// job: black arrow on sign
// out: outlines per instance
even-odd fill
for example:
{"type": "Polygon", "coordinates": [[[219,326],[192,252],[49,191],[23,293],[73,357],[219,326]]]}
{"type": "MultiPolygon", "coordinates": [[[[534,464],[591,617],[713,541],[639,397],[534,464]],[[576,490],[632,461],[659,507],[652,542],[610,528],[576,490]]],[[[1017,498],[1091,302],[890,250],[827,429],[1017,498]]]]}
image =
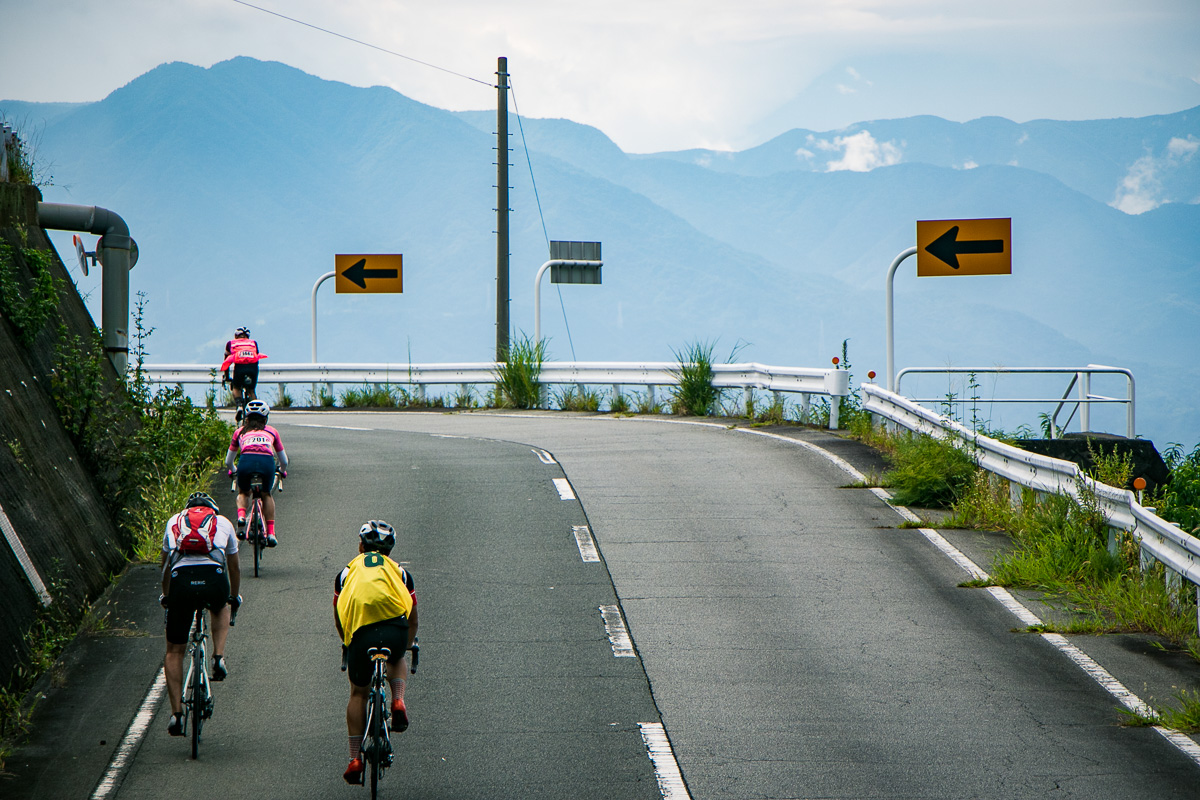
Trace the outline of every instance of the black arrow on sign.
{"type": "Polygon", "coordinates": [[[955,269],[959,269],[958,255],[966,254],[988,254],[1004,252],[1004,240],[1000,239],[957,241],[959,226],[952,227],[925,248],[932,255],[955,269]]]}
{"type": "Polygon", "coordinates": [[[361,289],[366,289],[366,279],[379,278],[387,278],[394,279],[398,277],[398,271],[394,269],[381,269],[373,268],[369,269],[365,267],[366,259],[362,258],[356,262],[341,274],[361,289]]]}

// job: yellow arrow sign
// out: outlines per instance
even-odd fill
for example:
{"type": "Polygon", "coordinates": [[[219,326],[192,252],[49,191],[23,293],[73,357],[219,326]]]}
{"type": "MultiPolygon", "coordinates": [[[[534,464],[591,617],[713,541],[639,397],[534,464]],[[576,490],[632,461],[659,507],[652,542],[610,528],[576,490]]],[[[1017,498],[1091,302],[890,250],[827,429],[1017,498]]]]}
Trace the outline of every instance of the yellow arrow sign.
{"type": "Polygon", "coordinates": [[[1011,274],[1011,218],[917,221],[917,276],[980,275],[1011,274]]]}
{"type": "Polygon", "coordinates": [[[402,254],[347,255],[339,254],[335,256],[335,293],[402,293],[402,254]]]}

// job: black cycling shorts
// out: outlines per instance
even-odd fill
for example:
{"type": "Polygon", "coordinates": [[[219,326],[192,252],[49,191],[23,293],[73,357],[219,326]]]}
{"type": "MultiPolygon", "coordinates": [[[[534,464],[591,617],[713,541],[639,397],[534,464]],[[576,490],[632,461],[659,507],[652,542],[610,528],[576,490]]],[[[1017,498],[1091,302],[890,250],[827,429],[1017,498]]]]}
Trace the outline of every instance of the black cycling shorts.
{"type": "Polygon", "coordinates": [[[361,688],[370,684],[373,667],[367,651],[371,648],[385,647],[391,650],[390,664],[396,664],[404,654],[408,639],[408,619],[401,617],[370,624],[358,629],[353,636],[347,652],[347,670],[350,681],[361,688]]]}
{"type": "Polygon", "coordinates": [[[249,495],[251,490],[250,484],[253,476],[258,475],[262,480],[262,491],[264,495],[270,495],[276,475],[276,461],[274,456],[257,453],[250,453],[239,456],[237,467],[237,481],[239,492],[249,495]]]}
{"type": "Polygon", "coordinates": [[[252,391],[256,387],[259,374],[259,365],[256,363],[232,364],[232,385],[239,389],[248,388],[252,391]],[[249,385],[246,384],[246,378],[249,378],[249,385]]]}
{"type": "Polygon", "coordinates": [[[225,568],[219,564],[175,567],[171,570],[170,587],[166,619],[166,638],[170,644],[183,644],[187,642],[192,621],[196,610],[203,607],[217,612],[226,605],[230,594],[230,584],[225,568]]]}

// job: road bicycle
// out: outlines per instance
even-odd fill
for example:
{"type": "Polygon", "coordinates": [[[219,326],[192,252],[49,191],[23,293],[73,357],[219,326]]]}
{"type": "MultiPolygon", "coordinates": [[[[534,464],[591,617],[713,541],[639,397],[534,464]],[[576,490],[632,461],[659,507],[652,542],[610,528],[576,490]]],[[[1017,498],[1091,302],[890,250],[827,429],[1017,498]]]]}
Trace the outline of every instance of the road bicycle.
{"type": "MultiPolygon", "coordinates": [[[[362,756],[369,766],[370,774],[369,783],[371,800],[376,800],[378,783],[384,772],[393,762],[394,753],[389,733],[390,708],[387,702],[387,685],[386,664],[391,655],[390,648],[369,648],[367,652],[373,666],[367,704],[366,725],[361,750],[362,756]]],[[[415,640],[411,650],[413,654],[410,672],[415,673],[419,659],[419,645],[415,640]]]]}
{"type": "MultiPolygon", "coordinates": [[[[244,421],[246,404],[251,401],[257,399],[253,379],[248,375],[242,376],[242,384],[243,388],[240,397],[235,395],[235,422],[239,425],[244,421]]],[[[223,383],[228,383],[231,389],[235,387],[232,379],[227,376],[223,379],[223,383]]]]}
{"type": "Polygon", "coordinates": [[[190,659],[184,683],[183,709],[184,715],[184,730],[190,729],[191,745],[191,758],[197,760],[199,741],[204,721],[211,717],[213,709],[213,699],[208,669],[208,643],[210,639],[207,618],[204,608],[198,608],[196,612],[190,635],[190,659]]]}
{"type": "MultiPolygon", "coordinates": [[[[253,563],[253,571],[254,577],[259,577],[262,554],[267,547],[266,524],[262,506],[263,492],[262,477],[255,474],[251,479],[250,486],[250,499],[246,517],[246,541],[253,549],[254,556],[253,563]]],[[[271,492],[283,491],[283,474],[277,470],[271,492]]],[[[237,480],[234,472],[231,489],[237,492],[237,480]]]]}

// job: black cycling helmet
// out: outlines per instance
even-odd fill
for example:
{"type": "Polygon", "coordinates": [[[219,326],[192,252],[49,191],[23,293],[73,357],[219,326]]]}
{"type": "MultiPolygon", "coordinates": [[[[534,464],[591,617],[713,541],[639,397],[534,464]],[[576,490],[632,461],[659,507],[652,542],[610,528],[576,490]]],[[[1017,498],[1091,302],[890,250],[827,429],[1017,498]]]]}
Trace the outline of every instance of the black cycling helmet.
{"type": "Polygon", "coordinates": [[[186,508],[191,508],[205,506],[219,512],[219,508],[211,496],[204,492],[195,492],[189,496],[186,504],[186,508]]]}
{"type": "Polygon", "coordinates": [[[365,550],[381,552],[386,555],[393,549],[396,539],[395,530],[391,525],[383,521],[371,520],[361,526],[359,536],[365,550]]]}
{"type": "Polygon", "coordinates": [[[250,335],[250,330],[246,327],[240,327],[236,329],[234,336],[235,338],[244,337],[248,338],[250,335]]]}

